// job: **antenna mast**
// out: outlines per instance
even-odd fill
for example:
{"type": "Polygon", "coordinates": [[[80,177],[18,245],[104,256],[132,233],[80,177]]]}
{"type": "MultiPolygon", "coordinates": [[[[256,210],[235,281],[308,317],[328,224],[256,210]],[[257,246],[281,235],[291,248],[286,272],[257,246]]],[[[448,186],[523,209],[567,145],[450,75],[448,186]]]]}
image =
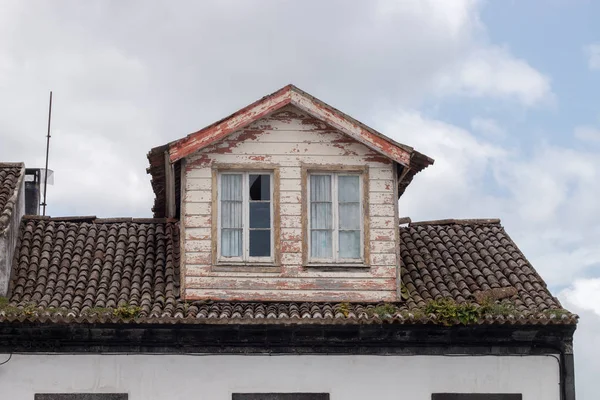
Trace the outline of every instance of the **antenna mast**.
{"type": "Polygon", "coordinates": [[[46,214],[46,194],[48,175],[48,168],[49,148],[50,136],[51,138],[50,131],[51,123],[52,101],[52,91],[50,91],[49,106],[48,122],[47,131],[47,136],[46,157],[45,161],[44,182],[44,194],[42,206],[43,206],[43,216],[47,215],[46,214]]]}

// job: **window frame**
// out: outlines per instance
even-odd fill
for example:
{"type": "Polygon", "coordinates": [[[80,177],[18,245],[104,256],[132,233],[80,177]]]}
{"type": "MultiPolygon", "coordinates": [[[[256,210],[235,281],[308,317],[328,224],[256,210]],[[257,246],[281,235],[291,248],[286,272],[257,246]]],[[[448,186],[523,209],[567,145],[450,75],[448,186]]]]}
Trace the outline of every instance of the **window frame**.
{"type": "Polygon", "coordinates": [[[302,220],[303,242],[303,266],[308,267],[322,267],[327,268],[332,267],[369,268],[369,181],[368,166],[302,164],[302,220]],[[310,175],[330,175],[335,177],[332,181],[332,208],[334,229],[332,236],[332,258],[311,258],[310,238],[311,240],[310,223],[310,175]],[[337,176],[358,176],[360,192],[359,196],[360,204],[360,258],[353,259],[339,258],[339,212],[337,176]]]}
{"type": "Polygon", "coordinates": [[[101,400],[128,400],[128,393],[34,393],[34,400],[101,400]]]}
{"type": "Polygon", "coordinates": [[[232,400],[276,400],[330,400],[330,393],[232,393],[232,400]]]}
{"type": "Polygon", "coordinates": [[[279,166],[266,163],[238,164],[223,164],[215,163],[212,167],[212,255],[212,263],[213,269],[233,267],[239,269],[249,266],[255,270],[256,266],[279,267],[279,234],[280,230],[279,203],[279,166]],[[222,257],[221,252],[221,192],[221,174],[242,174],[242,219],[242,257],[222,257]],[[268,174],[270,179],[270,257],[249,257],[249,237],[250,233],[249,218],[249,209],[250,205],[249,194],[249,175],[268,174]]]}
{"type": "Polygon", "coordinates": [[[434,400],[522,400],[523,397],[521,393],[432,393],[431,399],[434,400]]]}

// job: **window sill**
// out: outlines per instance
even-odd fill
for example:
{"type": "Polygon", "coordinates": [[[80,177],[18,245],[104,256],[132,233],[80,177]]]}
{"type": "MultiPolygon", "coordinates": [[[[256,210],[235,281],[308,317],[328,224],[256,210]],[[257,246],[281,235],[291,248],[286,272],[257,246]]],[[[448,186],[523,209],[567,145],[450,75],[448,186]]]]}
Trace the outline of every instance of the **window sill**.
{"type": "Polygon", "coordinates": [[[265,263],[241,263],[239,264],[221,264],[213,265],[211,269],[214,272],[260,272],[269,273],[274,272],[276,273],[281,271],[281,267],[275,264],[265,263]]]}
{"type": "Polygon", "coordinates": [[[304,265],[304,268],[309,269],[316,269],[324,271],[350,271],[354,270],[359,271],[369,270],[370,266],[366,264],[362,263],[309,263],[304,265]]]}

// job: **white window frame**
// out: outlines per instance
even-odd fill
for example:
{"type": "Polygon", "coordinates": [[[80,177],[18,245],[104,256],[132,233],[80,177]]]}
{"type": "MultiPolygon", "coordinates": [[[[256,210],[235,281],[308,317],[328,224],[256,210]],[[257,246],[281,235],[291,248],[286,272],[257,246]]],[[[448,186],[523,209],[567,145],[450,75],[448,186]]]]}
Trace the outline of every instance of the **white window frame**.
{"type": "Polygon", "coordinates": [[[309,264],[364,264],[364,243],[365,237],[364,214],[364,190],[363,186],[364,174],[357,172],[331,171],[309,171],[306,184],[307,218],[307,258],[309,264]],[[311,242],[311,213],[312,209],[311,204],[311,194],[310,190],[311,184],[310,180],[312,175],[320,175],[331,176],[331,192],[333,221],[332,242],[332,258],[318,258],[312,257],[311,242]],[[338,176],[357,176],[359,179],[359,194],[360,226],[360,258],[339,258],[339,219],[338,182],[338,176]]]}
{"type": "Polygon", "coordinates": [[[218,227],[217,232],[217,246],[218,262],[223,264],[240,263],[238,264],[253,263],[273,263],[274,259],[274,177],[273,171],[265,170],[224,170],[218,171],[217,178],[218,184],[216,204],[217,210],[218,227]],[[221,217],[221,195],[222,191],[221,184],[221,175],[242,175],[242,257],[228,257],[222,256],[221,249],[222,234],[221,229],[222,218],[221,217]],[[249,175],[269,175],[270,201],[270,257],[250,257],[249,252],[250,223],[249,218],[250,199],[249,196],[249,175]]]}

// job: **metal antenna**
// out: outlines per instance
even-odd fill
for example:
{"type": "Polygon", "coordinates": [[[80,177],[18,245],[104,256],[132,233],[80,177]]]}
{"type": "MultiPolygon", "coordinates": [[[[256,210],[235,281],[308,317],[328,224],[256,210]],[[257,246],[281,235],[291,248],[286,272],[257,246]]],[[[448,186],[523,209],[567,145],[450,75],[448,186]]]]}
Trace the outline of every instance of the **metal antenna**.
{"type": "Polygon", "coordinates": [[[49,106],[48,123],[47,132],[47,136],[46,157],[45,162],[44,185],[44,194],[42,206],[43,206],[43,216],[47,215],[46,214],[46,194],[48,174],[48,166],[49,150],[50,136],[51,138],[50,131],[51,123],[52,101],[52,91],[50,91],[49,106]]]}

